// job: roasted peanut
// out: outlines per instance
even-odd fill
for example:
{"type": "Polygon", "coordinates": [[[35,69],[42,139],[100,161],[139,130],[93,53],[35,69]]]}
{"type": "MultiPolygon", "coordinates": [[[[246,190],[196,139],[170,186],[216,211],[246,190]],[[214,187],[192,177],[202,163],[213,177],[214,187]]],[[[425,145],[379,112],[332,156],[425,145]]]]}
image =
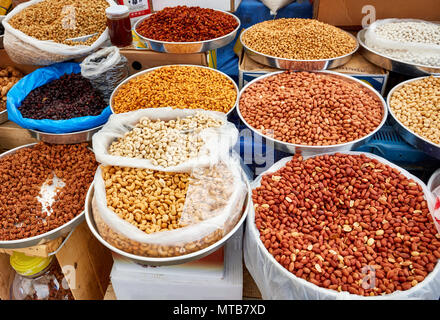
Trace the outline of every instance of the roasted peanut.
{"type": "Polygon", "coordinates": [[[356,140],[365,136],[377,128],[383,119],[383,106],[380,100],[361,85],[333,75],[321,73],[299,72],[284,72],[261,79],[249,86],[242,94],[239,104],[240,111],[247,123],[254,128],[264,134],[284,142],[302,145],[336,145],[356,140]]]}
{"type": "Polygon", "coordinates": [[[297,155],[282,168],[276,172],[264,175],[261,180],[261,186],[251,191],[255,209],[255,224],[260,233],[260,240],[280,264],[295,275],[322,287],[366,296],[388,294],[397,290],[407,290],[421,282],[434,268],[440,254],[439,236],[425,199],[422,187],[393,168],[365,155],[337,154],[318,156],[306,160],[297,155]],[[363,282],[367,270],[373,271],[375,276],[375,288],[363,282]],[[283,255],[287,257],[296,256],[293,266],[289,259],[281,259],[283,255]],[[287,196],[292,202],[286,201],[287,196]]]}

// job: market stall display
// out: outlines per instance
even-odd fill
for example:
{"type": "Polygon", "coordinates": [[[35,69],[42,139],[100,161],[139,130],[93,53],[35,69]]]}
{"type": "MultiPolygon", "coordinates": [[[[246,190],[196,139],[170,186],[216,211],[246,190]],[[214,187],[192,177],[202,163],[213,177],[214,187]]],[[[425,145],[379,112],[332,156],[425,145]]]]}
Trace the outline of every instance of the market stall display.
{"type": "Polygon", "coordinates": [[[4,68],[0,67],[0,124],[8,120],[7,115],[6,106],[7,94],[10,89],[16,84],[23,75],[20,71],[12,67],[8,67],[4,68]]]}
{"type": "Polygon", "coordinates": [[[2,198],[0,209],[1,217],[0,248],[23,248],[43,243],[67,234],[83,220],[84,200],[95,171],[97,167],[93,152],[88,149],[86,144],[74,145],[52,145],[41,143],[19,147],[4,153],[0,158],[0,194],[2,198]]]}
{"type": "Polygon", "coordinates": [[[275,142],[276,148],[282,151],[293,153],[301,152],[305,155],[334,151],[351,150],[366,142],[369,137],[380,129],[386,120],[387,114],[386,104],[382,96],[368,85],[352,77],[328,71],[316,72],[302,72],[282,71],[268,74],[248,83],[240,92],[238,111],[240,117],[247,127],[257,134],[275,142]]]}
{"type": "Polygon", "coordinates": [[[12,60],[17,63],[26,64],[45,65],[77,58],[87,55],[102,46],[108,39],[105,10],[110,5],[115,3],[110,0],[84,1],[64,0],[60,1],[40,0],[33,0],[19,5],[10,12],[3,21],[5,29],[4,46],[12,60]]]}
{"type": "Polygon", "coordinates": [[[405,141],[417,148],[440,160],[440,121],[439,114],[440,92],[440,77],[429,76],[429,77],[416,78],[401,83],[394,87],[389,93],[387,98],[387,102],[390,114],[395,124],[395,128],[405,141]]]}
{"type": "Polygon", "coordinates": [[[278,19],[262,22],[248,28],[240,36],[240,40],[250,58],[260,63],[281,69],[306,70],[323,70],[337,67],[349,61],[350,57],[358,48],[358,43],[354,36],[336,27],[312,19],[308,19],[290,18],[292,19],[278,19]]]}
{"type": "Polygon", "coordinates": [[[439,23],[413,19],[383,19],[375,22],[358,33],[357,37],[362,49],[360,51],[368,60],[388,70],[411,76],[419,76],[440,73],[440,30],[440,25],[439,23]]]}
{"type": "Polygon", "coordinates": [[[170,107],[184,109],[200,109],[230,113],[234,108],[238,99],[238,88],[236,84],[230,77],[223,73],[208,67],[187,65],[172,65],[148,69],[133,75],[125,80],[116,88],[111,97],[110,106],[114,113],[122,113],[137,110],[143,108],[147,108],[170,107]]]}
{"type": "Polygon", "coordinates": [[[437,262],[440,257],[440,234],[432,216],[434,207],[433,196],[421,181],[404,170],[379,157],[367,153],[347,152],[325,154],[307,158],[296,156],[281,160],[255,180],[252,185],[253,205],[249,215],[245,238],[245,263],[258,284],[264,299],[325,299],[360,298],[364,296],[383,296],[387,298],[414,298],[437,299],[440,293],[439,266],[437,262]],[[371,271],[375,282],[370,282],[371,271]]]}
{"type": "Polygon", "coordinates": [[[209,51],[225,46],[234,40],[240,25],[240,20],[232,14],[224,11],[195,7],[178,6],[174,7],[168,7],[137,21],[133,28],[135,33],[144,43],[149,48],[155,51],[173,53],[193,53],[209,51]]]}
{"type": "Polygon", "coordinates": [[[16,273],[11,288],[11,300],[75,300],[58,262],[53,256],[47,257],[37,257],[27,256],[23,253],[15,252],[10,256],[10,263],[16,273]]]}
{"type": "Polygon", "coordinates": [[[76,143],[85,142],[84,138],[90,138],[92,133],[96,132],[102,124],[106,122],[111,112],[110,108],[104,100],[101,92],[94,88],[89,80],[81,76],[81,70],[79,64],[70,62],[57,64],[51,66],[38,69],[20,80],[7,94],[7,101],[8,119],[29,130],[41,140],[52,143],[76,143]]]}

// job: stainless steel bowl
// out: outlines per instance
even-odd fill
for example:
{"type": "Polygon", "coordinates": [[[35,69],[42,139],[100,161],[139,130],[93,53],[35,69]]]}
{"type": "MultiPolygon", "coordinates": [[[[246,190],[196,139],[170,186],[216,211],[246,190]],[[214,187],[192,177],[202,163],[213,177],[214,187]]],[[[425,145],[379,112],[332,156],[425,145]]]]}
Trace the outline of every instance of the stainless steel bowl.
{"type": "Polygon", "coordinates": [[[386,103],[382,96],[373,88],[369,84],[350,76],[327,70],[325,71],[310,71],[312,72],[329,74],[330,75],[341,78],[345,81],[354,82],[366,88],[370,93],[378,98],[382,102],[383,110],[383,117],[381,122],[377,128],[365,136],[356,140],[337,145],[317,146],[313,146],[294,144],[281,141],[265,135],[247,123],[240,111],[240,100],[242,95],[248,87],[261,80],[268,77],[285,72],[286,71],[277,71],[257,78],[245,85],[240,92],[239,103],[238,102],[237,112],[240,118],[246,126],[256,134],[272,142],[275,148],[281,151],[292,154],[300,153],[305,156],[310,156],[323,153],[347,151],[353,150],[368,142],[368,141],[384,124],[387,118],[387,108],[386,103]]]}
{"type": "Polygon", "coordinates": [[[1,111],[0,114],[0,124],[1,124],[8,121],[8,117],[7,110],[3,110],[5,111],[1,111]]]}
{"type": "MultiPolygon", "coordinates": [[[[3,41],[4,35],[0,35],[0,49],[3,49],[4,48],[3,41]]],[[[4,15],[0,15],[0,24],[2,24],[2,20],[7,16],[4,15]]]]}
{"type": "Polygon", "coordinates": [[[88,142],[92,140],[92,136],[101,129],[104,125],[90,129],[76,132],[68,133],[48,133],[30,129],[28,129],[32,137],[40,141],[53,144],[75,144],[79,143],[88,142]]]}
{"type": "MultiPolygon", "coordinates": [[[[393,127],[406,142],[418,149],[422,151],[435,158],[440,159],[440,145],[434,143],[426,139],[415,133],[401,122],[397,118],[393,112],[390,106],[391,98],[395,91],[402,87],[404,85],[427,77],[419,77],[402,82],[392,88],[387,97],[387,103],[389,112],[391,116],[391,122],[393,125],[393,127]]],[[[436,76],[438,79],[440,76],[436,76]]]]}
{"type": "Polygon", "coordinates": [[[180,65],[170,65],[154,67],[149,69],[144,70],[133,75],[127,78],[116,87],[112,93],[112,94],[110,98],[110,106],[112,113],[116,113],[113,108],[114,100],[114,98],[121,86],[122,86],[134,78],[150,72],[157,69],[165,67],[176,66],[186,66],[203,68],[212,70],[222,75],[231,81],[236,91],[236,99],[235,103],[231,108],[226,114],[227,115],[228,115],[234,110],[238,103],[239,97],[239,90],[237,85],[233,79],[226,74],[218,70],[208,67],[204,66],[196,65],[178,64],[180,65]]]}
{"type": "Polygon", "coordinates": [[[85,209],[85,217],[90,230],[97,239],[106,247],[112,251],[133,261],[140,264],[145,265],[157,266],[181,264],[200,259],[212,253],[222,247],[231,236],[239,229],[246,219],[251,201],[251,192],[249,183],[243,173],[248,189],[248,193],[245,201],[244,208],[241,218],[233,229],[221,239],[215,243],[201,250],[188,254],[174,257],[160,258],[147,257],[131,254],[121,250],[111,245],[100,236],[93,217],[92,206],[92,200],[94,193],[94,183],[90,187],[86,198],[85,209]]]}
{"type": "Polygon", "coordinates": [[[144,44],[150,49],[159,52],[171,53],[184,54],[204,52],[216,49],[227,45],[234,40],[237,33],[241,25],[240,20],[236,16],[231,13],[219,10],[216,10],[224,13],[233,17],[237,21],[238,25],[233,31],[221,37],[213,39],[203,41],[191,42],[173,42],[161,41],[148,38],[144,37],[137,32],[137,28],[143,21],[147,19],[155,13],[150,14],[136,22],[133,28],[135,33],[144,44]]]}
{"type": "MultiPolygon", "coordinates": [[[[63,225],[57,228],[43,234],[28,238],[16,240],[4,241],[0,241],[0,248],[10,249],[14,249],[25,248],[40,245],[48,242],[57,238],[66,236],[66,235],[84,221],[84,211],[83,211],[71,220],[63,225]]],[[[20,149],[33,146],[37,143],[33,143],[25,145],[10,150],[0,155],[0,159],[6,156],[14,153],[20,149]]]]}
{"type": "Polygon", "coordinates": [[[356,41],[356,48],[351,52],[345,55],[338,57],[328,59],[312,60],[303,60],[289,59],[281,58],[264,54],[256,51],[246,46],[242,40],[243,35],[248,31],[251,27],[241,33],[240,37],[240,41],[249,57],[255,61],[262,64],[272,67],[280,69],[298,70],[307,71],[311,71],[332,69],[340,66],[345,64],[350,60],[352,55],[358,50],[359,44],[356,38],[351,33],[345,32],[356,41]]]}
{"type": "Polygon", "coordinates": [[[397,59],[376,51],[366,46],[365,41],[365,35],[366,29],[360,30],[357,35],[357,38],[360,45],[360,54],[364,56],[367,60],[387,70],[406,75],[411,76],[424,76],[432,74],[440,74],[440,67],[435,67],[423,65],[415,64],[397,59]]]}

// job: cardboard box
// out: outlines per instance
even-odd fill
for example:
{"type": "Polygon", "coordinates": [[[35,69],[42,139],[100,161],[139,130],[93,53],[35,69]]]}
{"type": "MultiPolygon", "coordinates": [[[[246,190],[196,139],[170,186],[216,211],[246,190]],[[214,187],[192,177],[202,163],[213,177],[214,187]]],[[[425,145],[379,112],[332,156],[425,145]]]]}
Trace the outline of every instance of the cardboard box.
{"type": "Polygon", "coordinates": [[[166,7],[173,7],[179,5],[194,6],[198,6],[204,8],[209,8],[219,10],[232,12],[236,11],[238,7],[242,0],[183,0],[179,1],[171,0],[150,0],[150,8],[152,8],[152,11],[157,11],[161,10],[166,7]]]}
{"type": "MultiPolygon", "coordinates": [[[[52,242],[45,245],[29,248],[17,250],[24,252],[29,255],[35,252],[37,256],[45,256],[59,248],[59,250],[55,255],[59,263],[68,282],[75,300],[99,300],[103,299],[106,292],[110,277],[110,273],[113,262],[110,251],[102,245],[91,233],[85,221],[77,227],[61,248],[59,247],[62,241],[57,239],[57,246],[52,242]]],[[[0,255],[0,300],[9,300],[9,289],[15,276],[15,272],[9,264],[9,255],[12,250],[4,250],[0,255]]]]}
{"type": "MultiPolygon", "coordinates": [[[[340,67],[329,70],[352,76],[368,83],[375,89],[383,95],[389,74],[389,72],[377,66],[372,64],[363,58],[359,53],[355,53],[349,62],[340,67]]],[[[272,72],[281,71],[278,69],[269,67],[256,62],[250,58],[245,53],[241,53],[239,64],[239,88],[240,90],[249,82],[260,76],[272,72]]]]}
{"type": "Polygon", "coordinates": [[[318,20],[332,25],[356,29],[360,29],[364,22],[371,23],[375,21],[363,21],[372,16],[375,20],[389,18],[410,18],[434,21],[440,20],[440,1],[436,0],[422,0],[414,1],[392,0],[382,1],[384,0],[314,0],[314,17],[318,20]]]}
{"type": "Polygon", "coordinates": [[[215,68],[216,66],[216,60],[215,55],[211,52],[205,53],[183,54],[162,53],[149,50],[127,49],[123,49],[119,51],[128,59],[129,63],[130,74],[133,74],[143,70],[159,66],[178,64],[185,64],[207,66],[215,68]]]}

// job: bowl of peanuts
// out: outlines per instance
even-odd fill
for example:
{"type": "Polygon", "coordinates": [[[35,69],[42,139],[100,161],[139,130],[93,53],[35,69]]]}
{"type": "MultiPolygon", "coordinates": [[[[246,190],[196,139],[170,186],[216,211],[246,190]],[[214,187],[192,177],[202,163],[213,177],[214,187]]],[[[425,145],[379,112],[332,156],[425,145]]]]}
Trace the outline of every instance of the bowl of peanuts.
{"type": "MultiPolygon", "coordinates": [[[[102,188],[100,180],[96,180],[89,189],[85,205],[86,221],[92,233],[102,244],[112,251],[140,264],[157,266],[181,264],[187,262],[200,259],[220,248],[242,225],[246,218],[249,207],[250,192],[249,182],[240,168],[245,188],[239,191],[239,200],[232,203],[226,197],[236,198],[237,193],[231,191],[231,185],[219,183],[212,168],[203,168],[202,171],[211,170],[214,174],[208,180],[196,185],[188,182],[188,175],[184,173],[173,173],[130,168],[101,166],[103,177],[111,177],[119,170],[125,170],[126,177],[137,176],[131,179],[140,179],[150,186],[169,186],[160,188],[162,193],[148,191],[149,195],[139,200],[147,203],[144,207],[138,201],[140,208],[132,215],[120,211],[111,198],[101,198],[95,188],[102,188]],[[226,221],[222,221],[223,213],[215,214],[215,209],[223,210],[224,205],[229,207],[230,213],[226,221]],[[203,194],[204,199],[215,197],[218,201],[192,201],[203,194]],[[170,182],[180,181],[176,188],[170,186],[170,182]],[[157,215],[152,211],[148,208],[156,207],[157,215]],[[108,207],[110,216],[105,212],[108,207]]],[[[111,190],[106,190],[107,194],[118,194],[111,190]]],[[[140,194],[141,190],[133,190],[134,194],[140,194]]],[[[106,181],[106,188],[112,188],[106,181]]],[[[138,204],[134,204],[130,207],[136,207],[138,204]]]]}
{"type": "Polygon", "coordinates": [[[314,19],[283,18],[266,21],[253,25],[240,34],[240,41],[249,57],[259,63],[280,69],[299,70],[325,70],[335,68],[348,62],[359,47],[356,37],[349,33],[331,25],[319,21],[314,19]]]}
{"type": "Polygon", "coordinates": [[[239,90],[237,85],[229,76],[222,72],[205,66],[187,65],[170,65],[151,68],[137,73],[127,78],[116,87],[110,98],[110,106],[113,113],[123,113],[146,108],[171,107],[181,109],[201,109],[221,112],[228,114],[232,112],[238,102],[238,96],[239,90]]]}
{"type": "Polygon", "coordinates": [[[374,154],[350,151],[305,157],[298,155],[282,159],[252,182],[252,206],[248,216],[244,241],[244,256],[246,265],[265,299],[437,299],[440,295],[440,240],[439,225],[434,218],[434,197],[422,181],[405,170],[374,154]]]}
{"type": "Polygon", "coordinates": [[[352,77],[331,71],[280,71],[271,73],[255,79],[242,88],[240,92],[239,101],[237,112],[246,126],[256,134],[273,143],[276,149],[292,154],[301,152],[304,156],[337,151],[347,151],[355,149],[368,141],[385,123],[387,116],[387,110],[386,103],[382,96],[368,84],[352,77]]]}
{"type": "Polygon", "coordinates": [[[440,110],[440,76],[433,76],[429,76],[416,78],[405,81],[392,88],[387,97],[387,103],[394,129],[398,132],[407,143],[435,158],[440,160],[440,118],[439,114],[440,110]]]}

